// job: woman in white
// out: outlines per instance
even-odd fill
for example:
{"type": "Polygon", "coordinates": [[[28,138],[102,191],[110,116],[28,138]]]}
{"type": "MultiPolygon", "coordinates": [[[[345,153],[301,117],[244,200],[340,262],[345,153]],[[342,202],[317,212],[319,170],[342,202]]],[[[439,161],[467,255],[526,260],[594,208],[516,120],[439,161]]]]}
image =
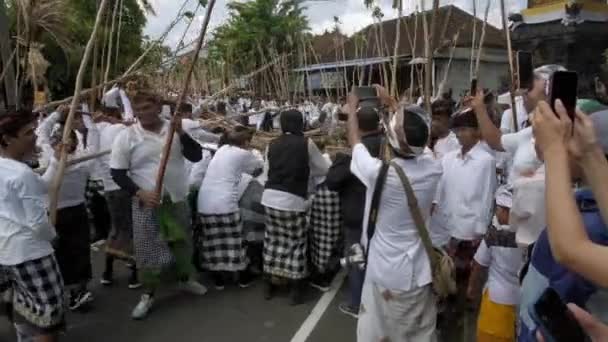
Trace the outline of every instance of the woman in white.
{"type": "Polygon", "coordinates": [[[238,126],[233,131],[226,134],[222,145],[211,161],[204,178],[198,196],[198,211],[200,215],[202,239],[200,249],[202,257],[202,267],[213,272],[214,281],[216,289],[220,290],[224,288],[224,277],[223,272],[238,272],[239,277],[238,284],[244,288],[250,285],[252,278],[247,271],[248,261],[239,206],[239,190],[238,186],[243,173],[251,174],[263,168],[263,161],[247,149],[253,135],[246,127],[238,126]]]}

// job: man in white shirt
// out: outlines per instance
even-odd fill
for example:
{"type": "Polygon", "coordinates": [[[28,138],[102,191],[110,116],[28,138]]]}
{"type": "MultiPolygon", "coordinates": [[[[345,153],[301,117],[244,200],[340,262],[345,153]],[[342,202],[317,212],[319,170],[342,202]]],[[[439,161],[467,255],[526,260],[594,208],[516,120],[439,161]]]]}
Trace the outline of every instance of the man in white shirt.
{"type": "MultiPolygon", "coordinates": [[[[358,100],[352,93],[347,104],[349,141],[353,147],[351,171],[367,188],[362,244],[367,252],[367,267],[362,294],[357,331],[358,342],[379,341],[403,342],[408,341],[434,342],[437,310],[434,295],[431,288],[432,277],[430,263],[407,203],[405,190],[395,168],[401,168],[409,179],[421,210],[427,221],[441,171],[440,163],[424,150],[430,137],[430,125],[428,115],[418,106],[401,107],[395,113],[388,129],[389,141],[396,157],[392,160],[384,182],[377,182],[384,162],[372,156],[361,142],[356,114],[358,100]],[[370,207],[377,185],[383,187],[377,210],[370,207]],[[369,218],[372,211],[377,213],[373,234],[369,218]]],[[[388,96],[381,96],[384,102],[390,101],[388,96]]]]}
{"type": "Polygon", "coordinates": [[[456,268],[456,275],[458,287],[462,291],[461,296],[454,298],[457,302],[452,305],[449,315],[455,315],[446,320],[448,324],[457,326],[465,309],[464,294],[470,271],[470,265],[476,250],[491,221],[494,195],[496,188],[496,163],[494,158],[483,145],[476,117],[472,110],[468,108],[452,116],[452,126],[462,147],[458,150],[449,153],[442,159],[443,174],[440,182],[436,200],[437,206],[433,214],[435,218],[435,223],[432,227],[431,236],[436,246],[444,246],[447,239],[447,250],[454,260],[456,268]]]}
{"type": "MultiPolygon", "coordinates": [[[[115,259],[121,259],[128,262],[131,273],[128,282],[128,289],[138,289],[141,285],[138,280],[137,271],[133,255],[131,195],[120,188],[112,179],[110,167],[110,155],[105,155],[99,158],[97,165],[102,176],[104,194],[111,221],[111,230],[107,238],[105,253],[106,251],[105,268],[100,279],[101,285],[110,286],[113,282],[113,265],[115,259]]],[[[121,114],[118,110],[105,107],[102,116],[97,118],[97,127],[100,133],[100,151],[110,151],[115,140],[121,132],[134,123],[133,121],[123,121],[121,114]]]]}
{"type": "Polygon", "coordinates": [[[114,142],[110,164],[113,180],[124,190],[134,197],[132,202],[134,247],[137,263],[141,270],[141,279],[146,291],[131,314],[134,319],[141,319],[145,317],[152,306],[154,293],[161,281],[161,273],[171,266],[175,266],[177,278],[183,290],[199,295],[205,294],[207,289],[195,280],[195,274],[192,262],[190,220],[187,203],[188,185],[184,157],[194,162],[201,160],[201,146],[184,132],[180,116],[174,117],[170,123],[160,118],[161,102],[157,96],[151,93],[139,92],[132,99],[134,109],[138,122],[121,132],[114,142]],[[161,197],[155,191],[157,173],[170,125],[176,125],[176,135],[169,150],[169,154],[161,197]]]}
{"type": "Polygon", "coordinates": [[[64,325],[66,308],[63,279],[56,260],[51,242],[57,235],[47,216],[48,186],[49,176],[44,181],[24,163],[35,155],[36,143],[35,127],[37,119],[29,112],[17,112],[0,116],[0,184],[3,194],[0,200],[0,272],[0,296],[6,290],[12,291],[12,302],[18,341],[40,341],[57,342],[59,333],[64,325]]]}
{"type": "Polygon", "coordinates": [[[432,146],[435,156],[438,160],[442,159],[444,155],[452,151],[460,149],[460,144],[454,133],[449,128],[450,120],[453,110],[453,104],[451,100],[440,99],[433,102],[431,107],[432,115],[432,128],[431,126],[432,142],[434,139],[434,143],[432,146]]]}

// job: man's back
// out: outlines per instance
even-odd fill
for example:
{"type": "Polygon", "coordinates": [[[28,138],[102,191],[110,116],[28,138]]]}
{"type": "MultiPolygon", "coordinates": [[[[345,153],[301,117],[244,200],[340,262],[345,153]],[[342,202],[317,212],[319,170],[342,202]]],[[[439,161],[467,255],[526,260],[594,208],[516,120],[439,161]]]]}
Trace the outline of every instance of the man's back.
{"type": "MultiPolygon", "coordinates": [[[[431,282],[430,264],[409,209],[403,185],[395,169],[391,166],[388,171],[379,206],[375,233],[372,239],[369,251],[367,277],[387,288],[398,290],[408,290],[426,285],[431,282]]],[[[440,163],[430,155],[424,154],[416,158],[408,159],[395,158],[394,162],[401,167],[409,179],[418,201],[419,206],[427,222],[430,215],[430,209],[437,185],[442,172],[440,163]]],[[[353,172],[367,188],[363,240],[366,240],[367,223],[371,207],[371,201],[382,162],[378,159],[372,157],[361,143],[353,148],[353,160],[351,166],[353,172]]]]}

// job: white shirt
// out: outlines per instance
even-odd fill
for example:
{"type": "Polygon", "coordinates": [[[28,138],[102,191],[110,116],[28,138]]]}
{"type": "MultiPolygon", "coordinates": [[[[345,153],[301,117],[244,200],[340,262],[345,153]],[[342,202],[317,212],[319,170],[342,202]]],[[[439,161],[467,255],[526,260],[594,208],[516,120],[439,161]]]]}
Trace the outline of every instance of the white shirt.
{"type": "Polygon", "coordinates": [[[104,94],[102,99],[102,103],[106,106],[116,108],[120,108],[119,99],[122,104],[123,108],[123,120],[127,121],[134,120],[134,114],[132,108],[131,103],[125,91],[117,87],[114,87],[104,94]]]}
{"type": "Polygon", "coordinates": [[[240,211],[238,204],[240,198],[238,186],[244,172],[250,174],[263,167],[263,160],[258,158],[250,151],[237,147],[229,145],[223,145],[215,154],[210,163],[200,189],[198,197],[198,212],[202,214],[226,214],[240,211]]]}
{"type": "MultiPolygon", "coordinates": [[[[111,169],[129,169],[129,176],[140,189],[151,191],[155,190],[156,179],[166,138],[170,125],[169,121],[165,121],[159,133],[148,131],[142,128],[140,123],[136,123],[119,133],[113,145],[110,163],[111,169]]],[[[169,195],[174,203],[184,201],[188,193],[188,186],[187,182],[188,176],[182,151],[182,146],[179,138],[176,134],[173,140],[163,183],[163,193],[169,195]]]]}
{"type": "MultiPolygon", "coordinates": [[[[480,244],[474,258],[476,262],[485,267],[489,268],[486,285],[491,301],[503,305],[519,305],[520,289],[518,274],[523,264],[524,249],[511,246],[488,245],[484,238],[480,244]]],[[[494,217],[494,223],[497,227],[497,221],[494,217]]],[[[500,228],[508,230],[508,226],[500,228]]]]}
{"type": "Polygon", "coordinates": [[[195,140],[201,144],[206,143],[217,143],[219,140],[219,135],[211,133],[207,131],[201,126],[201,121],[195,120],[184,118],[186,119],[182,119],[182,124],[183,130],[191,136],[195,140]]]}
{"type": "MultiPolygon", "coordinates": [[[[58,209],[62,209],[79,205],[85,202],[85,193],[87,182],[89,178],[101,179],[101,173],[99,172],[98,161],[95,159],[79,163],[67,167],[62,182],[59,192],[58,201],[58,209]],[[96,177],[92,177],[93,171],[97,171],[96,177]]],[[[72,160],[99,152],[100,140],[99,131],[88,115],[83,115],[83,122],[87,130],[87,135],[86,146],[82,145],[83,140],[82,136],[77,131],[77,137],[79,137],[79,144],[74,153],[68,156],[68,163],[72,160]]],[[[50,144],[52,129],[59,117],[59,113],[53,113],[49,120],[39,127],[38,133],[39,143],[45,145],[46,151],[53,151],[53,154],[46,157],[50,160],[47,171],[57,167],[57,162],[54,156],[54,151],[50,144]]]]}
{"type": "Polygon", "coordinates": [[[461,148],[461,146],[455,134],[451,130],[446,137],[438,139],[434,147],[434,151],[436,158],[440,160],[448,153],[461,148]]]}
{"type": "Polygon", "coordinates": [[[48,183],[35,173],[26,165],[17,161],[0,157],[0,208],[0,265],[17,265],[27,261],[47,256],[54,252],[50,242],[56,235],[55,229],[49,221],[47,211],[48,183]]]}
{"type": "Polygon", "coordinates": [[[443,174],[440,182],[435,213],[437,217],[431,229],[431,237],[435,242],[446,239],[445,233],[449,233],[451,237],[469,241],[479,238],[485,234],[487,228],[490,223],[497,180],[495,159],[485,150],[481,143],[477,143],[464,157],[461,150],[453,151],[444,156],[442,160],[443,174]]]}
{"type": "Polygon", "coordinates": [[[508,183],[511,184],[517,179],[522,176],[529,176],[535,173],[542,164],[542,163],[537,157],[537,156],[534,144],[532,127],[528,127],[516,133],[503,134],[501,138],[501,142],[504,149],[509,155],[511,158],[511,162],[508,173],[508,183]]]}
{"type": "Polygon", "coordinates": [[[188,182],[190,189],[200,189],[201,186],[210,162],[213,156],[212,156],[211,152],[207,150],[203,150],[202,153],[203,154],[202,158],[199,162],[193,163],[190,169],[189,177],[188,182]]]}
{"type": "MultiPolygon", "coordinates": [[[[261,201],[262,205],[278,210],[287,211],[302,212],[307,210],[307,204],[306,199],[290,193],[272,189],[265,189],[263,193],[261,201]]],[[[320,177],[326,175],[331,165],[321,153],[315,143],[310,139],[308,139],[308,147],[310,178],[320,177]]],[[[269,165],[268,164],[267,149],[266,154],[266,162],[264,165],[264,172],[262,177],[263,183],[267,178],[269,165]]]]}
{"type": "MultiPolygon", "coordinates": [[[[500,129],[503,134],[513,133],[515,130],[513,126],[512,109],[510,108],[503,112],[501,119],[500,129]]],[[[521,130],[528,118],[528,113],[524,105],[523,97],[519,96],[516,99],[516,106],[517,114],[518,130],[521,130]]]]}
{"type": "MultiPolygon", "coordinates": [[[[127,126],[120,124],[112,124],[104,122],[99,122],[97,126],[100,133],[100,151],[111,150],[115,139],[116,139],[120,132],[127,128],[127,126]]],[[[121,189],[112,179],[110,168],[110,154],[100,157],[97,165],[99,167],[105,191],[113,191],[121,189]]]]}
{"type": "Polygon", "coordinates": [[[510,228],[516,232],[516,240],[519,246],[527,246],[535,242],[542,231],[546,226],[545,178],[544,169],[542,166],[533,177],[521,177],[514,181],[513,186],[513,205],[510,212],[510,228]]]}
{"type": "MultiPolygon", "coordinates": [[[[388,172],[385,186],[380,199],[376,229],[369,248],[366,278],[388,289],[407,291],[427,285],[432,281],[431,270],[429,260],[407,204],[407,200],[402,183],[395,170],[392,166],[388,172]]],[[[393,159],[401,167],[409,179],[426,222],[428,221],[432,202],[441,173],[441,167],[440,162],[434,159],[432,155],[423,154],[415,159],[406,160],[402,159],[393,159]]],[[[362,244],[367,245],[367,226],[375,185],[382,163],[379,159],[373,158],[363,144],[359,143],[353,149],[351,167],[351,171],[367,188],[363,225],[362,244]]]]}

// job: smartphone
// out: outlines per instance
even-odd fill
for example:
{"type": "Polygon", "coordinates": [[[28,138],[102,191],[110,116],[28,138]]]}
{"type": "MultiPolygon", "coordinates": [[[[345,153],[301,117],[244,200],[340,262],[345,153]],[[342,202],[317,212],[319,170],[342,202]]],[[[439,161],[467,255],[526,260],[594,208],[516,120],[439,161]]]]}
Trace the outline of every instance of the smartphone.
{"type": "Polygon", "coordinates": [[[477,86],[478,82],[476,78],[474,78],[471,80],[470,91],[470,95],[472,96],[476,96],[477,92],[477,86]]]}
{"type": "Polygon", "coordinates": [[[359,107],[369,107],[380,108],[380,101],[377,95],[377,90],[373,87],[363,86],[361,87],[354,87],[353,90],[354,94],[359,98],[359,107]]]}
{"type": "Polygon", "coordinates": [[[553,288],[547,288],[538,300],[534,303],[530,309],[530,314],[532,318],[538,326],[546,342],[561,342],[584,341],[591,341],[588,337],[565,304],[564,304],[559,295],[553,288]]]}
{"type": "Polygon", "coordinates": [[[570,118],[574,120],[577,96],[578,77],[576,72],[563,71],[559,71],[554,73],[550,81],[549,96],[551,108],[555,111],[555,100],[560,99],[564,105],[570,118]]]}
{"type": "Polygon", "coordinates": [[[517,62],[518,84],[518,89],[528,89],[532,88],[534,77],[533,64],[532,53],[527,51],[518,51],[516,55],[517,62]]]}

